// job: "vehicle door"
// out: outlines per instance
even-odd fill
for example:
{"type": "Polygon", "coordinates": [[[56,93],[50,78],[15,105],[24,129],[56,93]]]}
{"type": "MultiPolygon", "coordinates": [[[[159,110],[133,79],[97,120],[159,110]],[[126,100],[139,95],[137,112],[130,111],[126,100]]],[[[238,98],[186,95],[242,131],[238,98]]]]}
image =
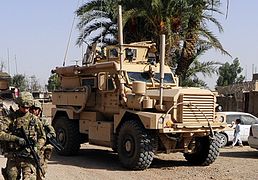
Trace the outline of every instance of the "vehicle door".
{"type": "Polygon", "coordinates": [[[257,120],[256,119],[254,116],[250,115],[246,114],[248,115],[241,115],[241,121],[240,130],[241,140],[244,141],[248,141],[248,138],[250,130],[251,125],[256,123],[257,120]]]}
{"type": "MultiPolygon", "coordinates": [[[[235,120],[238,119],[240,119],[241,116],[240,115],[230,114],[232,115],[227,115],[226,118],[227,125],[230,127],[232,127],[233,124],[235,124],[235,120]]],[[[225,131],[225,133],[226,133],[228,137],[228,141],[233,141],[234,135],[234,130],[230,130],[232,131],[225,131]]],[[[241,126],[239,127],[241,128],[241,126]]],[[[241,131],[241,129],[239,130],[241,131]]]]}
{"type": "Polygon", "coordinates": [[[101,109],[102,112],[109,113],[109,112],[114,113],[118,113],[120,109],[119,108],[119,96],[118,89],[115,83],[116,74],[113,74],[105,72],[102,72],[98,74],[99,80],[99,87],[100,93],[98,96],[101,109]]]}

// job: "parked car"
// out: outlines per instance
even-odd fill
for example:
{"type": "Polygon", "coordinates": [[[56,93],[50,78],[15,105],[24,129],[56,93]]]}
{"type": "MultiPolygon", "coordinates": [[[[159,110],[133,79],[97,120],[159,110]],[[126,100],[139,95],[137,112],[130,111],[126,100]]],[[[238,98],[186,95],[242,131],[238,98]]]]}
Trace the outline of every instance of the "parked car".
{"type": "MultiPolygon", "coordinates": [[[[233,125],[236,119],[240,119],[241,120],[240,131],[241,140],[244,142],[248,142],[248,138],[251,125],[254,124],[258,124],[258,118],[251,114],[242,112],[229,112],[224,111],[226,112],[217,112],[216,116],[222,121],[226,121],[229,127],[232,127],[232,123],[233,125]]],[[[231,130],[220,132],[221,138],[221,147],[222,147],[233,141],[234,135],[233,137],[234,133],[233,127],[231,130]]]]}
{"type": "Polygon", "coordinates": [[[251,124],[249,136],[248,138],[248,142],[249,146],[253,148],[258,149],[258,124],[253,124],[252,126],[251,124]]]}

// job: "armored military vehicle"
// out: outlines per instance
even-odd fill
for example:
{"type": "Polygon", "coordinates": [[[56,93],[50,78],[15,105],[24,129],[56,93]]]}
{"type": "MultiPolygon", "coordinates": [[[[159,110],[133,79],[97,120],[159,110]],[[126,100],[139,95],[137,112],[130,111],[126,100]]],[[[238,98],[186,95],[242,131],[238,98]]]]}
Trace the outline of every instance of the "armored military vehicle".
{"type": "MultiPolygon", "coordinates": [[[[14,101],[14,92],[15,88],[10,88],[9,84],[11,77],[8,73],[4,72],[0,72],[0,117],[3,116],[7,116],[10,112],[10,110],[16,110],[18,107],[14,101]]],[[[2,141],[0,141],[0,154],[2,154],[4,153],[5,143],[2,141]]],[[[0,124],[4,122],[0,121],[0,124]]]]}
{"type": "Polygon", "coordinates": [[[80,144],[87,142],[91,144],[110,147],[117,153],[122,164],[126,168],[139,170],[148,168],[151,164],[155,153],[169,153],[182,152],[189,163],[197,165],[208,165],[215,161],[219,153],[220,139],[217,132],[222,131],[226,127],[226,123],[222,122],[215,118],[216,97],[210,90],[197,88],[183,88],[178,86],[178,80],[173,74],[169,66],[163,64],[165,55],[164,50],[165,43],[163,35],[161,39],[162,44],[159,58],[157,58],[156,49],[156,44],[148,41],[125,44],[121,42],[116,46],[107,46],[101,54],[96,50],[96,46],[92,46],[84,57],[82,66],[77,65],[64,67],[58,67],[53,70],[53,73],[57,73],[60,79],[61,85],[61,89],[53,92],[52,97],[53,104],[57,106],[52,109],[52,123],[56,131],[58,140],[65,148],[58,153],[65,155],[72,155],[77,153],[80,148],[80,144]]]}
{"type": "Polygon", "coordinates": [[[0,108],[1,113],[0,114],[6,115],[7,112],[8,114],[11,106],[11,109],[16,110],[18,108],[15,102],[14,101],[15,96],[14,93],[15,88],[10,88],[9,84],[10,82],[11,77],[8,73],[4,72],[0,72],[0,108]]]}

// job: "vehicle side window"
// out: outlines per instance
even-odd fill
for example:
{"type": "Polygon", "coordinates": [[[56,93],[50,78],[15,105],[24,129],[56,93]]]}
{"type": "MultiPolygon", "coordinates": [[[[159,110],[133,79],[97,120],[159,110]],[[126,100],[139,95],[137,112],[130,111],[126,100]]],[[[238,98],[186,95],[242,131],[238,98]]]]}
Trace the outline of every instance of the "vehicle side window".
{"type": "Polygon", "coordinates": [[[227,114],[226,119],[227,124],[232,124],[232,121],[233,123],[236,119],[240,119],[240,115],[228,115],[227,114]]]}
{"type": "Polygon", "coordinates": [[[112,91],[116,88],[115,84],[114,75],[113,75],[106,73],[102,72],[104,73],[99,73],[98,78],[98,86],[101,91],[112,91]]]}
{"type": "Polygon", "coordinates": [[[117,58],[118,56],[118,50],[115,48],[109,50],[110,52],[109,53],[109,57],[112,58],[117,58]]]}
{"type": "Polygon", "coordinates": [[[256,120],[256,119],[251,116],[247,115],[242,115],[241,118],[242,123],[240,124],[249,125],[255,124],[256,120]]]}
{"type": "Polygon", "coordinates": [[[110,77],[109,75],[107,82],[107,86],[108,84],[107,90],[110,91],[115,89],[114,81],[113,77],[110,77]]]}

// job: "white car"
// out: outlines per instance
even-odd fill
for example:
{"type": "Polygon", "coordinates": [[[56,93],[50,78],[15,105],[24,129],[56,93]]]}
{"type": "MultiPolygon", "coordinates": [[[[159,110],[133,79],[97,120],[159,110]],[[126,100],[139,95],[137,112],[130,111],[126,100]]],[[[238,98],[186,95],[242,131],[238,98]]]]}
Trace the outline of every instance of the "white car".
{"type": "Polygon", "coordinates": [[[248,138],[248,142],[249,146],[253,148],[258,149],[258,124],[255,124],[251,126],[250,129],[250,133],[248,138]]]}
{"type": "MultiPolygon", "coordinates": [[[[224,121],[229,125],[227,126],[232,127],[232,123],[233,125],[236,119],[240,119],[241,120],[240,129],[240,133],[241,139],[243,142],[247,142],[251,125],[254,124],[258,124],[258,118],[252,115],[252,114],[241,112],[229,112],[224,111],[226,112],[217,112],[216,116],[222,121],[224,121]]],[[[227,130],[222,132],[220,132],[221,138],[221,147],[222,147],[233,141],[234,136],[234,131],[232,128],[231,130],[227,130]]]]}

